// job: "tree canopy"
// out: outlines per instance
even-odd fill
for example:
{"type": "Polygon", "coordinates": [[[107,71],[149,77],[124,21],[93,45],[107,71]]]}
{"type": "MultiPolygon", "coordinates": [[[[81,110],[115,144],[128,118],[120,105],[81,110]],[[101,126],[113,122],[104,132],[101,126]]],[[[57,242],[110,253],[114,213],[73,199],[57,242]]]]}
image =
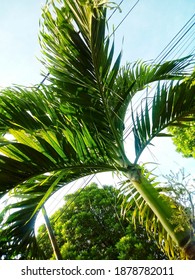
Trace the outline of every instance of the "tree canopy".
{"type": "MultiPolygon", "coordinates": [[[[159,249],[155,240],[149,238],[144,227],[138,225],[136,229],[133,224],[128,221],[121,216],[121,201],[122,197],[119,196],[120,191],[111,186],[104,186],[100,189],[94,182],[92,184],[71,194],[65,196],[65,203],[63,207],[58,210],[52,215],[51,220],[52,227],[59,245],[61,253],[63,259],[81,259],[85,260],[106,259],[112,260],[117,259],[167,259],[167,256],[159,249]]],[[[44,225],[39,228],[37,240],[46,256],[46,260],[52,258],[53,251],[44,225]]],[[[128,214],[131,215],[132,211],[128,214]]]]}
{"type": "Polygon", "coordinates": [[[195,207],[194,203],[195,197],[195,181],[190,174],[186,174],[186,173],[185,169],[181,169],[176,173],[175,174],[172,170],[168,175],[164,176],[166,179],[165,185],[169,196],[174,198],[175,201],[184,207],[185,211],[185,215],[187,219],[190,219],[190,224],[191,222],[193,232],[195,233],[195,207]]]}
{"type": "Polygon", "coordinates": [[[176,151],[181,153],[184,157],[191,157],[195,158],[195,121],[184,124],[183,126],[177,126],[169,127],[169,131],[173,136],[172,138],[174,143],[176,147],[176,151]]]}

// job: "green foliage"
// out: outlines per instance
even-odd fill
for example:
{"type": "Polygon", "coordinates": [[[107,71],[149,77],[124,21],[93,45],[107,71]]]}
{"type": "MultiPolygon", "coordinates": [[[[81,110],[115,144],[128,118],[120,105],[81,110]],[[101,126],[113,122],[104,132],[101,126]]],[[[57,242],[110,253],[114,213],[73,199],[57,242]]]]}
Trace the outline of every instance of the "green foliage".
{"type": "Polygon", "coordinates": [[[180,169],[177,173],[173,173],[172,170],[169,175],[164,176],[166,179],[165,185],[166,187],[166,193],[175,200],[183,207],[185,212],[184,219],[190,220],[190,223],[192,228],[192,232],[195,233],[195,208],[194,204],[195,194],[195,179],[192,179],[192,175],[191,177],[190,174],[186,175],[186,173],[184,169],[180,169]]]}
{"type": "MultiPolygon", "coordinates": [[[[124,194],[123,201],[121,206],[123,215],[125,217],[137,227],[141,225],[144,227],[149,237],[151,237],[157,241],[158,245],[165,254],[171,259],[185,259],[186,257],[183,251],[170,236],[169,232],[165,230],[162,224],[159,220],[157,216],[148,204],[144,202],[143,196],[137,191],[130,180],[125,180],[127,181],[121,182],[120,193],[124,194]],[[129,215],[129,210],[133,214],[129,215]]],[[[182,171],[180,175],[171,173],[170,175],[165,176],[166,180],[164,184],[156,181],[157,178],[143,167],[142,168],[142,172],[144,175],[153,186],[153,190],[155,190],[162,203],[167,206],[167,211],[172,212],[170,220],[171,223],[174,227],[174,232],[183,232],[185,228],[188,228],[192,237],[194,234],[194,230],[192,225],[194,222],[194,209],[193,202],[194,188],[189,186],[187,178],[182,171]]]]}
{"type": "Polygon", "coordinates": [[[149,237],[146,232],[144,227],[139,225],[135,230],[135,228],[131,222],[126,228],[126,235],[122,237],[116,245],[118,253],[118,259],[123,260],[131,259],[140,260],[144,259],[149,260],[168,259],[167,255],[160,250],[155,241],[154,236],[149,237]]]}
{"type": "Polygon", "coordinates": [[[183,126],[172,126],[168,128],[169,132],[173,135],[172,139],[174,144],[176,147],[176,151],[180,153],[185,157],[191,157],[195,158],[195,121],[191,122],[185,123],[183,123],[183,126]]]}
{"type": "MultiPolygon", "coordinates": [[[[195,158],[195,117],[194,112],[193,110],[192,114],[189,114],[180,120],[182,121],[180,122],[177,121],[173,123],[173,126],[168,126],[168,131],[172,134],[172,138],[173,142],[176,147],[176,151],[180,153],[185,157],[191,157],[195,158]]],[[[185,80],[191,84],[191,86],[192,90],[195,83],[195,67],[192,73],[190,78],[186,78],[185,80]]],[[[193,106],[195,106],[194,103],[194,97],[192,101],[193,106]]]]}
{"type": "MultiPolygon", "coordinates": [[[[99,188],[94,183],[82,190],[79,190],[65,197],[65,205],[60,209],[55,212],[51,218],[51,222],[60,248],[63,259],[86,259],[90,260],[101,259],[166,259],[166,255],[161,252],[153,239],[149,240],[144,228],[140,226],[135,231],[133,224],[129,222],[121,217],[121,201],[122,197],[119,198],[119,191],[110,186],[104,186],[103,188],[99,188]]],[[[45,227],[41,226],[39,229],[39,233],[37,238],[41,248],[45,252],[47,259],[52,258],[52,249],[47,235],[45,231],[45,227]]]]}

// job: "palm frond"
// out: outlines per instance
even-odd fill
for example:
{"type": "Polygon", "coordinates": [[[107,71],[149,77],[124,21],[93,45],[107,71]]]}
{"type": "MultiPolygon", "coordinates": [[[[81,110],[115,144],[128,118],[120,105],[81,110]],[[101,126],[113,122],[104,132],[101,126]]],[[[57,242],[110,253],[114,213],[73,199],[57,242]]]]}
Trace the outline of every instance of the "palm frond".
{"type": "MultiPolygon", "coordinates": [[[[151,209],[150,205],[148,205],[130,181],[126,180],[127,181],[121,182],[120,192],[124,197],[122,204],[122,216],[128,220],[131,219],[130,221],[133,222],[135,227],[140,224],[144,226],[148,235],[148,238],[156,240],[158,245],[161,250],[165,252],[170,259],[181,259],[185,258],[183,252],[175,243],[166,231],[157,217],[151,209]],[[130,209],[132,213],[131,217],[129,218],[128,214],[130,209]]],[[[153,186],[159,193],[159,197],[167,203],[173,208],[177,208],[179,214],[174,218],[178,220],[178,227],[186,223],[186,216],[182,206],[177,203],[171,199],[167,193],[166,187],[162,187],[156,180],[155,176],[150,172],[144,169],[142,169],[148,179],[153,186]]]]}
{"type": "Polygon", "coordinates": [[[111,101],[110,106],[112,113],[112,117],[115,121],[115,124],[118,128],[121,134],[123,133],[124,125],[124,120],[127,109],[131,101],[136,94],[147,87],[152,83],[158,81],[170,81],[181,80],[185,77],[188,77],[191,73],[191,68],[193,64],[193,60],[191,56],[180,59],[165,62],[161,64],[149,64],[145,62],[139,61],[132,63],[127,63],[127,66],[121,67],[114,83],[112,91],[110,95],[112,102],[111,101]]]}
{"type": "Polygon", "coordinates": [[[190,121],[193,119],[189,116],[194,113],[195,107],[195,88],[191,81],[184,81],[180,83],[163,84],[162,87],[159,81],[155,94],[152,101],[146,98],[145,101],[145,105],[142,104],[140,112],[132,112],[133,130],[135,141],[136,158],[135,161],[136,162],[144,149],[151,142],[154,137],[159,136],[170,136],[169,134],[163,133],[163,130],[170,125],[182,125],[182,121],[190,121]],[[153,103],[150,110],[149,102],[153,103]]]}
{"type": "Polygon", "coordinates": [[[74,1],[66,1],[61,9],[54,6],[54,14],[48,9],[44,11],[44,27],[41,33],[41,41],[43,52],[45,56],[44,63],[50,73],[50,80],[52,83],[62,105],[62,110],[66,111],[69,108],[74,107],[75,112],[74,117],[76,121],[83,121],[89,130],[93,131],[93,135],[105,142],[107,138],[120,153],[124,155],[124,149],[122,143],[122,130],[120,135],[114,124],[114,121],[110,112],[110,107],[114,102],[113,98],[115,95],[112,90],[120,66],[121,54],[119,54],[115,62],[113,62],[114,52],[114,42],[110,47],[110,40],[106,36],[106,8],[105,1],[94,1],[91,5],[86,2],[81,4],[74,1]]]}
{"type": "MultiPolygon", "coordinates": [[[[44,166],[42,166],[36,162],[37,156],[37,151],[25,145],[25,149],[20,149],[20,154],[25,151],[28,151],[22,155],[23,159],[27,154],[30,159],[30,164],[28,160],[23,160],[22,162],[5,157],[8,161],[1,162],[1,171],[0,175],[1,181],[1,195],[8,193],[8,206],[3,209],[0,216],[1,224],[1,236],[0,240],[1,249],[6,248],[10,252],[9,256],[13,255],[17,256],[22,255],[22,252],[26,252],[25,258],[36,257],[36,254],[31,256],[31,254],[36,253],[36,242],[34,230],[34,224],[39,211],[50,196],[55,192],[70,182],[84,176],[107,170],[109,171],[113,168],[101,163],[83,163],[79,165],[77,161],[73,164],[74,160],[73,158],[71,163],[62,160],[54,165],[47,157],[45,157],[44,166]],[[49,165],[45,168],[48,163],[49,165]]],[[[9,151],[9,145],[6,150],[9,151]]],[[[12,153],[16,152],[15,148],[12,153]]]]}
{"type": "Polygon", "coordinates": [[[51,195],[60,188],[68,183],[81,177],[99,172],[115,170],[111,157],[105,148],[104,142],[94,138],[83,122],[74,121],[73,109],[69,108],[65,114],[64,110],[59,110],[59,100],[53,94],[51,103],[49,88],[42,87],[40,90],[30,91],[9,89],[2,93],[1,98],[1,133],[0,158],[0,195],[2,198],[5,194],[9,194],[9,200],[14,199],[14,203],[10,203],[1,213],[1,246],[2,252],[9,248],[9,256],[14,255],[22,256],[25,247],[30,248],[26,252],[25,258],[31,257],[33,248],[36,248],[36,242],[34,234],[34,223],[40,209],[51,195]],[[12,100],[11,107],[16,108],[12,111],[8,105],[9,98],[12,100]],[[5,138],[12,137],[10,141],[5,138]],[[27,211],[26,215],[23,214],[27,211]]]}

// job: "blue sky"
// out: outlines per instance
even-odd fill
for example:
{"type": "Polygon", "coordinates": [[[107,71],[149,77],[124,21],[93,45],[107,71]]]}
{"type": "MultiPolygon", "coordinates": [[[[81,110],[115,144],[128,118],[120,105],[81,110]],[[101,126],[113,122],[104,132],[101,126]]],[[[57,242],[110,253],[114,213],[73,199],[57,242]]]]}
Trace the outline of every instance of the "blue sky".
{"type": "MultiPolygon", "coordinates": [[[[9,86],[13,84],[30,85],[39,83],[42,79],[40,75],[42,66],[36,57],[41,58],[38,36],[39,26],[39,21],[41,14],[41,7],[45,4],[45,0],[1,0],[0,19],[0,87],[9,86]]],[[[158,55],[170,41],[191,17],[195,10],[195,0],[140,0],[128,17],[115,33],[116,49],[116,53],[123,49],[123,64],[127,61],[134,61],[138,59],[147,60],[155,59],[158,55]]],[[[181,158],[183,157],[175,152],[175,148],[172,144],[171,139],[158,139],[154,141],[155,146],[149,151],[145,151],[141,160],[149,162],[156,162],[159,164],[158,173],[168,173],[171,169],[177,171],[182,167],[186,168],[187,172],[193,173],[195,165],[194,160],[181,158]]],[[[125,0],[121,6],[122,12],[116,12],[109,22],[111,32],[113,23],[116,27],[129,10],[137,1],[125,0]]],[[[102,183],[110,184],[110,176],[103,179],[102,183]]]]}
{"type": "MultiPolygon", "coordinates": [[[[116,36],[117,40],[124,36],[124,60],[132,61],[138,59],[148,60],[155,59],[162,50],[171,40],[190,18],[195,11],[195,0],[140,0],[137,5],[125,21],[117,32],[116,36]]],[[[123,13],[113,17],[113,20],[119,22],[123,16],[136,1],[137,0],[131,1],[125,0],[122,5],[123,13]]]]}
{"type": "MultiPolygon", "coordinates": [[[[17,84],[30,85],[35,83],[39,83],[41,79],[40,74],[41,65],[36,57],[41,57],[38,39],[39,21],[41,14],[41,8],[44,4],[46,0],[1,0],[0,19],[0,86],[7,86],[13,84],[17,84]]],[[[115,35],[116,45],[116,52],[123,48],[123,62],[128,61],[133,61],[139,59],[147,60],[154,59],[189,19],[195,10],[195,0],[140,0],[138,4],[118,30],[115,35]]],[[[113,24],[117,25],[126,13],[134,4],[137,0],[125,0],[121,6],[122,13],[117,12],[110,21],[110,29],[113,24]]],[[[117,0],[118,4],[121,1],[117,0]]]]}
{"type": "Polygon", "coordinates": [[[40,63],[37,59],[36,56],[40,57],[40,49],[38,41],[39,19],[41,15],[41,7],[44,1],[36,0],[1,0],[0,19],[0,86],[8,86],[12,84],[22,84],[27,85],[37,83],[40,81],[40,63]]]}

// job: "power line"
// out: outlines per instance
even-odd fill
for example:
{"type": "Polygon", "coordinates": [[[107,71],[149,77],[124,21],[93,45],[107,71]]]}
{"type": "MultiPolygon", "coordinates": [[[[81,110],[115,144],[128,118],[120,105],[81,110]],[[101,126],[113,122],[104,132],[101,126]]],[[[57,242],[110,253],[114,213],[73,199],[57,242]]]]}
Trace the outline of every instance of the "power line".
{"type": "Polygon", "coordinates": [[[38,90],[42,84],[43,85],[45,81],[46,81],[50,74],[49,71],[44,77],[42,81],[41,81],[37,87],[38,90]]]}
{"type": "MultiPolygon", "coordinates": [[[[176,50],[176,46],[181,48],[177,51],[177,52],[172,59],[176,57],[179,53],[182,54],[187,50],[194,40],[194,32],[192,29],[194,25],[194,15],[193,15],[179,32],[174,37],[171,41],[156,58],[153,62],[154,63],[162,63],[162,61],[173,53],[174,50],[176,50]],[[189,44],[186,46],[186,42],[188,41],[191,40],[189,44]],[[173,46],[169,47],[170,46],[173,41],[173,46]],[[183,43],[183,41],[185,37],[185,41],[183,43]],[[182,45],[181,47],[180,45],[182,41],[182,45]],[[187,36],[188,32],[189,34],[187,38],[187,36]],[[174,42],[176,39],[176,43],[174,42]],[[163,52],[168,51],[165,53],[163,52]],[[179,38],[177,37],[180,36],[179,38]],[[159,62],[157,61],[160,60],[159,62]]],[[[133,124],[129,126],[125,129],[124,135],[124,140],[127,138],[132,131],[133,124]]],[[[189,62],[193,60],[195,55],[194,52],[194,48],[187,54],[192,56],[188,58],[189,62]]],[[[143,98],[143,93],[134,105],[134,109],[136,104],[139,104],[135,110],[133,111],[137,111],[140,105],[140,102],[143,98]]],[[[147,95],[146,98],[149,98],[154,89],[154,86],[147,95]]],[[[127,119],[127,121],[131,118],[131,114],[127,119]]],[[[171,71],[175,71],[178,69],[174,69],[171,71]]],[[[151,102],[147,105],[151,105],[152,100],[151,102]]]]}
{"type": "Polygon", "coordinates": [[[194,13],[193,15],[179,31],[173,38],[169,43],[160,53],[156,58],[155,61],[158,61],[159,58],[160,62],[162,62],[178,43],[187,33],[193,26],[194,24],[194,20],[192,24],[184,34],[181,33],[185,30],[184,29],[189,25],[189,22],[191,25],[191,21],[194,19],[195,15],[194,13]],[[180,34],[182,34],[178,41],[175,43],[174,44],[174,40],[176,40],[180,34]],[[164,54],[162,54],[166,51],[167,51],[164,56],[164,54]],[[171,45],[173,42],[174,46],[172,46],[171,45]],[[170,45],[171,47],[170,51],[169,49],[170,45]],[[168,48],[168,51],[167,50],[168,48]]]}
{"type": "Polygon", "coordinates": [[[49,215],[55,210],[57,206],[53,204],[55,203],[53,202],[56,202],[56,200],[59,207],[59,204],[62,200],[64,196],[66,196],[71,191],[78,181],[76,180],[75,180],[68,189],[68,191],[67,189],[65,193],[64,190],[64,189],[68,187],[67,185],[64,185],[61,189],[57,191],[57,196],[55,196],[55,200],[54,200],[51,202],[50,203],[49,207],[47,207],[47,210],[49,210],[48,213],[49,211],[49,215]],[[60,198],[60,199],[57,198],[61,197],[60,198]],[[63,193],[63,197],[62,196],[63,193]]]}
{"type": "Polygon", "coordinates": [[[119,28],[126,19],[134,9],[136,7],[140,0],[138,0],[130,9],[120,22],[113,31],[108,37],[109,38],[113,36],[114,34],[119,28]]]}
{"type": "Polygon", "coordinates": [[[107,21],[109,21],[115,13],[120,7],[121,5],[124,1],[125,0],[122,0],[117,6],[108,18],[107,21]]]}
{"type": "MultiPolygon", "coordinates": [[[[63,211],[66,212],[66,211],[79,196],[86,186],[96,177],[96,179],[104,191],[105,194],[108,200],[110,200],[111,199],[106,192],[105,188],[104,187],[100,181],[96,174],[93,174],[88,180],[86,179],[84,183],[79,187],[76,195],[74,195],[73,199],[68,203],[64,206],[63,207],[63,211]]],[[[112,209],[113,207],[114,212],[116,215],[116,219],[120,226],[123,233],[125,234],[125,229],[122,224],[120,219],[118,213],[117,214],[116,204],[111,204],[112,209]]],[[[44,232],[43,232],[41,237],[39,239],[39,243],[42,240],[47,233],[46,231],[44,232]]],[[[60,218],[62,214],[59,214],[53,222],[54,225],[60,218]]],[[[91,211],[94,216],[94,218],[96,218],[95,213],[94,214],[91,208],[91,211]]],[[[102,222],[101,224],[98,218],[97,221],[102,227],[102,222]]],[[[113,193],[113,198],[116,198],[113,193]]]]}
{"type": "MultiPolygon", "coordinates": [[[[194,14],[174,37],[171,41],[160,53],[153,61],[152,63],[154,64],[158,64],[162,63],[163,60],[172,54],[179,48],[179,49],[172,59],[174,59],[177,55],[181,57],[181,55],[185,54],[186,51],[193,42],[194,40],[194,32],[192,28],[193,28],[194,24],[194,14]],[[174,44],[172,47],[172,43],[174,44]],[[164,56],[163,58],[161,57],[164,56]]],[[[126,128],[124,134],[124,141],[132,131],[132,125],[127,127],[126,128]]],[[[134,107],[135,109],[136,104],[139,104],[136,109],[133,110],[136,111],[139,107],[144,94],[143,92],[139,99],[135,102],[134,107]]],[[[186,55],[191,55],[191,58],[188,59],[189,62],[193,60],[195,55],[194,52],[194,48],[186,55]]],[[[151,92],[147,93],[146,98],[149,98],[149,95],[151,95],[154,89],[154,87],[149,91],[151,92]]],[[[131,113],[128,117],[127,115],[126,123],[131,117],[131,113]]],[[[177,68],[173,68],[174,72],[176,72],[177,68]]]]}
{"type": "MultiPolygon", "coordinates": [[[[89,176],[86,178],[84,183],[82,183],[81,187],[77,188],[81,190],[76,194],[78,195],[75,195],[72,201],[68,204],[66,206],[64,210],[65,211],[69,208],[67,207],[71,207],[70,206],[76,199],[87,185],[92,181],[95,176],[95,175],[94,173],[91,177],[90,175],[90,179],[89,176]]],[[[53,222],[54,224],[58,221],[61,216],[61,213],[53,222]]],[[[48,232],[44,232],[40,238],[39,240],[40,242],[43,238],[47,233],[48,232]]],[[[64,199],[64,196],[63,196],[61,200],[64,199]]]]}

